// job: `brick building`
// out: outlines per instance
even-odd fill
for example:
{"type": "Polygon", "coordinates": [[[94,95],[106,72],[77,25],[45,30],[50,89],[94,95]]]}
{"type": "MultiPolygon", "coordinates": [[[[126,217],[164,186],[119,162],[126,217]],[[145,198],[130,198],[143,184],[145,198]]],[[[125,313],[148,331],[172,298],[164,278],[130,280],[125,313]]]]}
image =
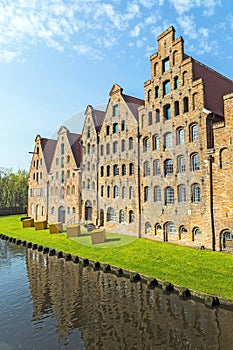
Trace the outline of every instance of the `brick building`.
{"type": "MultiPolygon", "coordinates": [[[[151,239],[220,250],[233,250],[233,189],[232,185],[233,135],[233,82],[205,65],[185,54],[183,37],[175,38],[175,29],[171,27],[158,36],[158,51],[150,57],[151,69],[151,77],[144,85],[145,96],[143,100],[123,94],[123,89],[115,83],[110,92],[110,98],[105,112],[95,110],[90,104],[86,110],[86,117],[82,134],[82,162],[79,148],[79,160],[75,155],[74,148],[69,141],[62,157],[67,157],[70,149],[73,153],[75,163],[69,168],[80,168],[80,177],[76,185],[81,194],[68,206],[78,213],[78,218],[83,222],[91,222],[96,225],[105,227],[107,231],[130,234],[151,239]]],[[[60,165],[56,164],[56,158],[61,159],[62,154],[58,153],[62,137],[68,138],[69,132],[63,128],[56,141],[49,141],[56,147],[50,155],[54,154],[49,166],[43,168],[47,175],[42,175],[44,189],[51,182],[50,173],[59,173],[55,188],[67,190],[62,181],[60,165]]],[[[40,185],[35,174],[38,156],[33,154],[29,190],[31,195],[33,188],[40,185]]],[[[40,198],[40,207],[46,208],[46,202],[52,208],[52,197],[48,200],[40,198]]],[[[63,206],[64,198],[57,197],[55,213],[63,206]]],[[[29,209],[37,205],[37,198],[30,196],[29,201],[29,209]]],[[[80,136],[76,136],[76,142],[80,141],[80,136]]],[[[57,215],[56,220],[63,217],[57,215]]],[[[28,213],[33,216],[33,211],[28,213]]]]}

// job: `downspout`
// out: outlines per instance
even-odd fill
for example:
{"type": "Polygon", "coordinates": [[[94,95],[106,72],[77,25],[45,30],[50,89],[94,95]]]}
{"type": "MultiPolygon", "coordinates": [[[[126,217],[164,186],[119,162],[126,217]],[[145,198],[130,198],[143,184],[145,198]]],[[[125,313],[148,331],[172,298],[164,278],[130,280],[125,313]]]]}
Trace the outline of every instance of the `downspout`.
{"type": "Polygon", "coordinates": [[[138,127],[137,133],[138,143],[138,176],[138,216],[139,214],[138,221],[138,237],[141,238],[141,224],[142,226],[141,219],[141,194],[140,185],[141,181],[140,174],[140,140],[141,136],[139,130],[139,125],[138,127]]]}
{"type": "Polygon", "coordinates": [[[213,201],[213,175],[212,164],[214,159],[215,158],[211,155],[208,156],[209,163],[210,177],[209,176],[210,184],[210,211],[211,221],[212,239],[212,250],[215,251],[216,240],[215,235],[215,227],[214,218],[213,201]]]}
{"type": "Polygon", "coordinates": [[[99,221],[99,135],[97,131],[96,130],[97,134],[97,162],[96,167],[97,181],[96,179],[97,183],[97,187],[96,185],[97,190],[96,195],[96,207],[97,213],[96,222],[96,226],[99,226],[100,222],[99,221]]]}

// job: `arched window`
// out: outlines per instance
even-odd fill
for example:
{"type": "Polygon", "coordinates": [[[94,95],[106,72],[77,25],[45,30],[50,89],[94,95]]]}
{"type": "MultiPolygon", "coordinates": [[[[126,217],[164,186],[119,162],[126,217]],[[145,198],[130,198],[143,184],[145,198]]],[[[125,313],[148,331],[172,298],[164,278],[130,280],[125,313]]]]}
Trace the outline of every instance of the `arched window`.
{"type": "Polygon", "coordinates": [[[121,123],[121,131],[124,131],[126,129],[126,125],[124,119],[121,123]]]}
{"type": "Polygon", "coordinates": [[[67,158],[67,164],[71,163],[70,162],[70,155],[68,155],[67,158]]]}
{"type": "Polygon", "coordinates": [[[174,79],[174,89],[178,89],[179,87],[179,81],[178,76],[175,76],[174,79]]]}
{"type": "Polygon", "coordinates": [[[148,103],[151,99],[151,89],[149,89],[147,93],[147,97],[148,103]]]}
{"type": "Polygon", "coordinates": [[[195,153],[191,155],[191,171],[196,171],[200,170],[199,161],[199,155],[196,153],[195,153]]]}
{"type": "Polygon", "coordinates": [[[118,151],[118,141],[114,141],[113,144],[113,153],[117,153],[118,151]]]}
{"type": "Polygon", "coordinates": [[[190,141],[193,142],[198,141],[198,125],[196,124],[192,124],[190,127],[190,141]]]}
{"type": "Polygon", "coordinates": [[[124,164],[122,164],[122,176],[125,176],[126,174],[126,165],[124,164]]]}
{"type": "Polygon", "coordinates": [[[104,185],[102,185],[101,188],[101,197],[104,197],[104,185]]]}
{"type": "Polygon", "coordinates": [[[129,175],[134,175],[134,167],[133,163],[130,163],[129,166],[129,175]]]}
{"type": "Polygon", "coordinates": [[[219,165],[220,169],[225,169],[223,170],[229,169],[230,163],[231,165],[231,161],[229,151],[225,146],[224,148],[220,149],[219,154],[219,165]]]}
{"type": "Polygon", "coordinates": [[[56,165],[59,165],[59,158],[57,156],[56,161],[56,165]]]}
{"type": "Polygon", "coordinates": [[[200,203],[201,200],[200,195],[200,185],[198,184],[193,184],[191,187],[191,201],[194,203],[200,203]]]}
{"type": "Polygon", "coordinates": [[[68,184],[67,189],[66,193],[67,191],[67,195],[70,195],[70,186],[68,184]]]}
{"type": "Polygon", "coordinates": [[[170,104],[166,104],[163,109],[164,113],[164,119],[167,120],[171,120],[171,111],[170,104]]]}
{"type": "Polygon", "coordinates": [[[107,165],[107,176],[109,177],[111,172],[110,169],[110,165],[107,165]]]}
{"type": "Polygon", "coordinates": [[[154,189],[154,202],[160,202],[161,200],[161,188],[159,186],[155,186],[154,189]]]}
{"type": "Polygon", "coordinates": [[[90,162],[88,160],[87,165],[87,171],[90,171],[90,162]]]}
{"type": "Polygon", "coordinates": [[[141,128],[144,128],[144,123],[145,117],[144,113],[141,117],[141,128]]]}
{"type": "Polygon", "coordinates": [[[87,131],[87,138],[90,138],[90,126],[88,126],[87,131]]]}
{"type": "Polygon", "coordinates": [[[148,112],[148,125],[152,125],[152,112],[150,112],[152,111],[148,112]]]}
{"type": "Polygon", "coordinates": [[[100,148],[100,155],[103,156],[104,154],[104,145],[101,145],[100,148]]]}
{"type": "Polygon", "coordinates": [[[159,86],[156,86],[155,89],[155,98],[157,98],[161,95],[160,94],[159,86]]]}
{"type": "Polygon", "coordinates": [[[202,233],[199,227],[194,227],[192,231],[192,241],[194,241],[200,237],[201,237],[202,233]]]}
{"type": "Polygon", "coordinates": [[[64,143],[61,143],[61,155],[64,155],[64,143]]]}
{"type": "Polygon", "coordinates": [[[61,157],[61,168],[64,168],[64,157],[61,157]]]}
{"type": "Polygon", "coordinates": [[[64,188],[62,185],[60,193],[60,198],[63,199],[64,199],[64,195],[65,191],[64,192],[64,188]]]}
{"type": "Polygon", "coordinates": [[[110,135],[110,126],[108,124],[106,127],[106,134],[107,136],[110,135]]]}
{"type": "Polygon", "coordinates": [[[153,145],[153,150],[160,150],[160,137],[157,135],[153,135],[152,141],[153,145]]]}
{"type": "Polygon", "coordinates": [[[133,148],[133,138],[131,137],[129,137],[129,150],[132,150],[133,148]]]}
{"type": "Polygon", "coordinates": [[[109,155],[110,153],[110,145],[111,144],[107,143],[106,148],[106,154],[109,155]]]}
{"type": "Polygon", "coordinates": [[[113,167],[113,176],[118,176],[119,174],[119,168],[118,164],[114,164],[113,167]]]}
{"type": "Polygon", "coordinates": [[[92,185],[92,190],[95,190],[95,182],[93,180],[92,185]]]}
{"type": "Polygon", "coordinates": [[[178,116],[180,113],[179,105],[179,101],[175,101],[174,104],[174,112],[175,116],[178,116]]]}
{"type": "Polygon", "coordinates": [[[189,111],[189,102],[188,97],[184,97],[183,100],[183,112],[185,113],[189,111]]]}
{"type": "Polygon", "coordinates": [[[154,160],[153,165],[153,175],[157,176],[161,174],[161,172],[160,161],[158,160],[154,160]]]}
{"type": "Polygon", "coordinates": [[[51,214],[54,215],[55,213],[55,207],[52,207],[51,210],[51,214]]]}
{"type": "Polygon", "coordinates": [[[184,185],[179,185],[178,188],[178,202],[184,203],[185,201],[186,203],[186,189],[184,185]]]}
{"type": "Polygon", "coordinates": [[[168,80],[164,82],[163,85],[163,95],[166,95],[170,93],[170,81],[168,80]]]}
{"type": "Polygon", "coordinates": [[[119,212],[119,223],[124,223],[125,219],[124,212],[125,211],[121,209],[119,212]]]}
{"type": "Polygon", "coordinates": [[[168,222],[167,224],[166,222],[166,233],[171,234],[177,234],[177,229],[176,225],[172,222],[168,222]]]}
{"type": "Polygon", "coordinates": [[[90,179],[87,179],[87,190],[90,190],[90,179]]]}
{"type": "Polygon", "coordinates": [[[155,76],[158,75],[158,65],[157,61],[154,65],[154,74],[155,76]]]}
{"type": "Polygon", "coordinates": [[[148,137],[145,137],[143,140],[143,152],[149,152],[150,150],[150,141],[148,137]]]}
{"type": "Polygon", "coordinates": [[[122,199],[126,199],[126,195],[127,197],[126,192],[126,188],[124,185],[122,188],[122,199]]]}
{"type": "Polygon", "coordinates": [[[107,213],[107,221],[111,221],[116,222],[116,213],[114,209],[112,208],[108,208],[107,213]]]}
{"type": "Polygon", "coordinates": [[[149,233],[151,230],[151,224],[148,222],[146,222],[145,227],[145,234],[149,233]]]}
{"type": "Polygon", "coordinates": [[[176,65],[178,61],[178,52],[176,49],[173,53],[173,65],[176,65]]]}
{"type": "Polygon", "coordinates": [[[129,212],[129,223],[134,223],[134,213],[131,209],[129,212]]]}
{"type": "Polygon", "coordinates": [[[169,57],[165,58],[162,62],[162,71],[165,72],[169,70],[170,68],[170,64],[169,57]]]}
{"type": "Polygon", "coordinates": [[[185,135],[184,130],[183,128],[178,128],[177,131],[177,144],[180,145],[184,144],[185,142],[185,137],[184,139],[185,135]]]}
{"type": "Polygon", "coordinates": [[[134,190],[132,186],[130,186],[129,189],[129,199],[133,199],[134,197],[134,190]]]}
{"type": "Polygon", "coordinates": [[[171,187],[166,187],[165,190],[165,205],[174,203],[174,189],[171,187]]]}
{"type": "Polygon", "coordinates": [[[118,104],[114,105],[113,106],[113,116],[118,116],[119,108],[118,109],[118,104]]]}
{"type": "Polygon", "coordinates": [[[165,149],[173,148],[172,147],[172,134],[173,133],[169,132],[165,134],[164,137],[164,145],[165,149]]]}
{"type": "Polygon", "coordinates": [[[70,170],[68,168],[67,173],[67,179],[71,178],[70,177],[70,170]]]}
{"type": "Polygon", "coordinates": [[[177,161],[177,168],[179,173],[184,173],[185,171],[185,157],[181,155],[182,156],[178,156],[177,161]]]}
{"type": "Polygon", "coordinates": [[[104,175],[104,166],[101,166],[100,171],[100,176],[103,177],[104,175]]]}
{"type": "Polygon", "coordinates": [[[124,152],[126,148],[126,144],[124,139],[122,140],[121,141],[121,151],[124,152]]]}
{"type": "Polygon", "coordinates": [[[148,202],[150,199],[150,190],[149,186],[145,186],[144,189],[144,202],[148,202]]]}
{"type": "Polygon", "coordinates": [[[118,131],[118,123],[114,123],[113,126],[113,133],[117,133],[118,131]]]}
{"type": "Polygon", "coordinates": [[[65,181],[65,175],[63,170],[61,173],[61,183],[64,183],[65,181]]]}
{"type": "Polygon", "coordinates": [[[117,185],[114,186],[114,192],[113,190],[114,196],[114,198],[118,198],[119,196],[119,189],[117,185]]]}
{"type": "Polygon", "coordinates": [[[156,114],[156,123],[159,123],[160,121],[160,110],[158,109],[157,108],[155,112],[156,114]]]}
{"type": "Polygon", "coordinates": [[[110,198],[111,190],[109,184],[107,187],[107,198],[110,198]]]}
{"type": "Polygon", "coordinates": [[[165,175],[169,174],[173,173],[173,161],[172,159],[168,159],[164,161],[164,175],[167,176],[165,175]]]}
{"type": "Polygon", "coordinates": [[[150,165],[149,161],[145,161],[147,162],[144,162],[144,175],[145,177],[150,175],[150,165]]]}
{"type": "Polygon", "coordinates": [[[87,154],[90,155],[90,153],[91,147],[89,143],[87,145],[87,154]]]}

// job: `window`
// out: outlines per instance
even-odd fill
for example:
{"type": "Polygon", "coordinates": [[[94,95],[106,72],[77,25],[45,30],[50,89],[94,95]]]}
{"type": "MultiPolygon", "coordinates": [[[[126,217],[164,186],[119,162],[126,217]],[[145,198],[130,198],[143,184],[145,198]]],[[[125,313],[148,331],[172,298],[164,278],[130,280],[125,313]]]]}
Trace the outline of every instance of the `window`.
{"type": "Polygon", "coordinates": [[[111,190],[110,192],[110,186],[108,184],[107,189],[107,198],[110,198],[110,194],[111,190]]]}
{"type": "Polygon", "coordinates": [[[64,157],[61,157],[61,168],[64,168],[64,157]]]}
{"type": "Polygon", "coordinates": [[[163,95],[169,94],[170,92],[170,81],[168,80],[164,82],[163,85],[163,95]]]}
{"type": "Polygon", "coordinates": [[[118,133],[118,123],[114,123],[113,126],[113,133],[118,133]]]}
{"type": "Polygon", "coordinates": [[[117,153],[118,151],[118,141],[114,141],[113,144],[113,153],[117,153]]]}
{"type": "Polygon", "coordinates": [[[87,154],[90,155],[90,153],[91,147],[89,143],[87,145],[87,154]]]}
{"type": "Polygon", "coordinates": [[[55,213],[55,207],[52,207],[51,212],[52,215],[56,214],[55,213]]]}
{"type": "Polygon", "coordinates": [[[165,72],[169,70],[170,68],[170,66],[169,57],[168,57],[162,61],[162,71],[165,72]]]}
{"type": "Polygon", "coordinates": [[[59,165],[59,158],[57,156],[56,161],[56,165],[59,165]]]}
{"type": "Polygon", "coordinates": [[[150,188],[147,186],[145,186],[144,189],[144,202],[148,202],[150,199],[150,188]]]}
{"type": "Polygon", "coordinates": [[[174,78],[174,89],[178,89],[179,87],[179,81],[177,76],[175,77],[174,78]]]}
{"type": "Polygon", "coordinates": [[[87,190],[90,190],[90,179],[87,179],[87,190]]]}
{"type": "Polygon", "coordinates": [[[119,223],[123,223],[125,221],[124,212],[125,211],[121,210],[119,212],[119,223]]]}
{"type": "Polygon", "coordinates": [[[110,153],[110,145],[111,144],[107,143],[106,148],[106,154],[109,155],[110,153]]]}
{"type": "Polygon", "coordinates": [[[184,97],[183,100],[183,109],[184,113],[188,112],[189,110],[189,102],[188,97],[184,97]]]}
{"type": "Polygon", "coordinates": [[[174,115],[177,116],[180,114],[179,103],[179,101],[175,101],[174,104],[174,115]]]}
{"type": "Polygon", "coordinates": [[[160,202],[161,200],[161,190],[159,186],[155,186],[154,189],[154,202],[160,202]]]}
{"type": "Polygon", "coordinates": [[[75,214],[76,212],[76,208],[74,207],[72,207],[72,213],[75,214]]]}
{"type": "Polygon", "coordinates": [[[158,109],[156,109],[156,123],[160,122],[160,110],[158,109]]]}
{"type": "Polygon", "coordinates": [[[90,162],[88,160],[87,167],[87,171],[90,171],[90,162]]]}
{"type": "Polygon", "coordinates": [[[148,112],[148,125],[152,125],[152,112],[150,112],[152,111],[148,112]]]}
{"type": "Polygon", "coordinates": [[[184,173],[185,171],[185,157],[183,156],[179,156],[177,160],[177,164],[178,172],[180,173],[184,173]]]}
{"type": "Polygon", "coordinates": [[[133,148],[133,138],[131,137],[129,137],[129,150],[132,150],[133,148]]]}
{"type": "Polygon", "coordinates": [[[143,114],[141,117],[141,128],[144,128],[144,120],[145,116],[143,114]]]}
{"type": "Polygon", "coordinates": [[[201,201],[200,196],[200,186],[197,184],[193,184],[191,188],[192,199],[191,197],[191,199],[193,203],[199,203],[201,201]]]}
{"type": "Polygon", "coordinates": [[[113,116],[118,116],[118,105],[117,104],[113,106],[113,116]]]}
{"type": "Polygon", "coordinates": [[[129,175],[133,175],[134,173],[134,167],[133,163],[130,163],[129,166],[129,175]]]}
{"type": "Polygon", "coordinates": [[[126,128],[126,126],[125,121],[122,121],[121,124],[121,129],[123,132],[126,128]]]}
{"type": "Polygon", "coordinates": [[[122,188],[122,199],[126,199],[126,188],[124,185],[122,188]]]}
{"type": "Polygon", "coordinates": [[[192,240],[194,241],[196,236],[197,240],[199,236],[200,237],[202,234],[201,229],[200,231],[199,227],[194,227],[192,231],[192,240]]]}
{"type": "Polygon", "coordinates": [[[101,145],[100,148],[100,155],[103,156],[104,154],[104,145],[101,145]]]}
{"type": "Polygon", "coordinates": [[[167,120],[171,120],[171,111],[170,104],[168,104],[164,106],[164,119],[167,120]]]}
{"type": "Polygon", "coordinates": [[[184,134],[184,130],[183,128],[179,128],[177,131],[177,144],[180,145],[178,144],[183,145],[185,143],[184,134]]]}
{"type": "Polygon", "coordinates": [[[173,53],[173,65],[175,65],[178,61],[178,52],[176,49],[173,53]]]}
{"type": "Polygon", "coordinates": [[[65,175],[64,177],[64,171],[62,171],[61,174],[61,183],[64,183],[65,181],[65,177],[64,179],[65,175]]]}
{"type": "Polygon", "coordinates": [[[70,214],[70,207],[67,207],[67,214],[70,214]]]}
{"type": "Polygon", "coordinates": [[[95,190],[95,182],[93,180],[92,185],[92,190],[95,190]]]}
{"type": "Polygon", "coordinates": [[[122,140],[121,141],[121,151],[124,152],[126,148],[126,144],[124,139],[122,140]]]}
{"type": "Polygon", "coordinates": [[[116,164],[114,164],[113,167],[113,174],[114,176],[118,176],[119,174],[119,166],[116,164]]]}
{"type": "Polygon", "coordinates": [[[145,137],[143,140],[143,152],[149,152],[150,150],[150,142],[148,137],[145,137]]]}
{"type": "Polygon", "coordinates": [[[152,89],[148,90],[147,94],[147,98],[149,102],[151,99],[151,90],[152,89]]]}
{"type": "Polygon", "coordinates": [[[165,175],[169,174],[173,173],[173,161],[171,159],[167,159],[166,161],[165,159],[164,166],[164,175],[167,176],[165,175]]]}
{"type": "Polygon", "coordinates": [[[129,223],[134,223],[134,213],[131,209],[129,212],[129,223]]]}
{"type": "Polygon", "coordinates": [[[153,173],[156,177],[157,176],[161,174],[160,161],[158,160],[154,160],[153,165],[153,173]]]}
{"type": "Polygon", "coordinates": [[[90,138],[90,126],[88,126],[87,131],[87,138],[90,138]]]}
{"type": "Polygon", "coordinates": [[[157,135],[153,135],[152,141],[153,145],[153,150],[160,150],[160,137],[157,135]]]}
{"type": "Polygon", "coordinates": [[[134,197],[134,191],[132,186],[130,186],[129,189],[129,199],[133,199],[134,197]]]}
{"type": "Polygon", "coordinates": [[[168,132],[170,133],[166,133],[164,136],[164,143],[165,149],[171,148],[172,146],[172,133],[168,132]]]}
{"type": "Polygon", "coordinates": [[[178,188],[178,202],[186,202],[186,189],[184,185],[179,185],[178,188]]]}
{"type": "Polygon", "coordinates": [[[145,161],[147,162],[144,162],[144,175],[145,177],[150,175],[150,165],[149,161],[145,161]]]}
{"type": "Polygon", "coordinates": [[[158,73],[158,65],[157,61],[154,65],[154,75],[156,76],[158,73]]]}
{"type": "Polygon", "coordinates": [[[67,164],[71,163],[70,162],[70,155],[68,155],[67,158],[67,164]]]}
{"type": "Polygon", "coordinates": [[[109,178],[110,174],[110,165],[107,165],[107,175],[109,178]]]}
{"type": "Polygon", "coordinates": [[[67,186],[67,195],[70,195],[70,186],[67,186]]]}
{"type": "Polygon", "coordinates": [[[196,171],[200,170],[199,162],[199,158],[198,154],[194,153],[196,154],[191,155],[191,171],[196,171]]]}
{"type": "Polygon", "coordinates": [[[177,234],[177,229],[176,225],[172,222],[168,222],[166,225],[166,232],[169,234],[177,234]]]}
{"type": "Polygon", "coordinates": [[[70,170],[67,170],[67,179],[71,178],[70,177],[70,170]]]}
{"type": "Polygon", "coordinates": [[[104,175],[104,166],[101,166],[100,171],[100,176],[103,177],[104,175]]]}
{"type": "Polygon", "coordinates": [[[65,195],[64,187],[61,187],[60,196],[61,199],[64,199],[64,193],[65,195]]]}
{"type": "Polygon", "coordinates": [[[169,204],[174,203],[174,189],[171,187],[166,187],[165,190],[165,205],[169,204]]]}
{"type": "Polygon", "coordinates": [[[110,126],[108,124],[106,127],[106,134],[107,136],[110,135],[110,126]]]}
{"type": "Polygon", "coordinates": [[[101,189],[101,197],[104,197],[104,186],[102,184],[101,189]]]}
{"type": "Polygon", "coordinates": [[[191,124],[190,131],[190,141],[193,142],[198,141],[198,126],[197,124],[193,124],[192,126],[191,124]]]}
{"type": "Polygon", "coordinates": [[[118,198],[119,196],[119,190],[118,186],[115,185],[114,188],[114,198],[118,198]]]}
{"type": "Polygon", "coordinates": [[[64,155],[64,143],[62,143],[61,146],[61,155],[64,155]]]}
{"type": "Polygon", "coordinates": [[[122,164],[122,176],[125,176],[126,174],[126,165],[124,164],[122,164]]]}
{"type": "Polygon", "coordinates": [[[116,213],[114,209],[113,208],[109,208],[107,211],[107,221],[111,221],[115,222],[116,220],[116,213]]]}
{"type": "Polygon", "coordinates": [[[159,86],[156,86],[155,89],[155,98],[157,98],[161,95],[160,94],[159,86]]]}

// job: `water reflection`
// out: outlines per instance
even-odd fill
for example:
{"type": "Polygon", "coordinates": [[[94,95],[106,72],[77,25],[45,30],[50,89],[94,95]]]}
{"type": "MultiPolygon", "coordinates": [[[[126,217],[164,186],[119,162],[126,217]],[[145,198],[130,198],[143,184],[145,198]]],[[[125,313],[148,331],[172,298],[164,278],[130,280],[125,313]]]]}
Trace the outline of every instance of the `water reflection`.
{"type": "Polygon", "coordinates": [[[141,283],[133,284],[129,280],[88,268],[84,268],[79,264],[75,264],[56,257],[51,257],[29,249],[27,253],[27,266],[33,305],[33,318],[34,326],[42,329],[47,318],[52,316],[56,326],[59,341],[67,348],[77,340],[78,345],[75,349],[101,350],[162,349],[180,349],[184,350],[201,349],[232,349],[233,312],[222,308],[214,309],[208,308],[203,304],[190,299],[185,301],[175,294],[166,295],[160,288],[149,290],[146,285],[141,283]],[[82,343],[78,337],[77,330],[81,332],[82,343]]]}

